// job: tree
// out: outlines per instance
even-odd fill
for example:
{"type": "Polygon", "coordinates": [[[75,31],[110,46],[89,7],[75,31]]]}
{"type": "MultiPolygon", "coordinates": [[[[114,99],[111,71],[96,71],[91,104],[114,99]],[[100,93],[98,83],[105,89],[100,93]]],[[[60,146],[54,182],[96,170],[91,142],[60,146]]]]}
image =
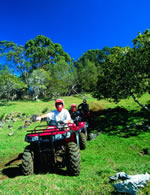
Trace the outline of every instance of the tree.
{"type": "Polygon", "coordinates": [[[97,75],[97,67],[96,67],[94,62],[91,62],[88,60],[87,59],[86,66],[84,66],[80,65],[82,66],[80,70],[78,72],[78,79],[81,86],[81,89],[88,92],[94,91],[93,90],[96,86],[98,73],[97,75]]]}
{"type": "MultiPolygon", "coordinates": [[[[20,77],[28,86],[33,85],[30,88],[34,94],[45,96],[47,91],[51,88],[55,89],[57,85],[58,86],[62,85],[61,90],[62,89],[66,86],[66,82],[61,78],[60,77],[56,79],[56,74],[54,74],[54,65],[61,62],[66,62],[66,67],[70,68],[69,67],[71,60],[70,56],[65,52],[60,44],[56,43],[54,44],[49,38],[42,35],[38,35],[35,39],[30,40],[26,42],[25,46],[19,46],[13,42],[7,41],[1,41],[0,44],[0,56],[4,57],[6,58],[9,69],[13,69],[16,74],[20,76],[20,77]],[[50,80],[50,76],[48,79],[47,75],[52,75],[54,81],[58,83],[60,84],[53,86],[53,84],[50,80]],[[45,81],[46,79],[49,83],[49,87],[45,81]],[[37,69],[43,69],[42,73],[37,69]],[[37,86],[35,82],[34,82],[37,78],[37,86]],[[36,79],[33,77],[36,75],[36,79]],[[38,70],[37,72],[33,70],[35,70],[38,70]],[[40,76],[43,75],[43,78],[41,77],[40,76]],[[44,72],[44,71],[44,70],[48,72],[44,72]],[[32,74],[33,71],[35,72],[32,74]],[[40,75],[39,72],[42,74],[40,75]],[[41,84],[39,82],[40,80],[41,84]],[[62,84],[65,83],[64,85],[62,84]]],[[[61,70],[58,72],[62,72],[62,70],[61,65],[59,68],[61,70]]],[[[68,85],[65,90],[65,93],[67,93],[68,85]]],[[[63,67],[65,68],[63,64],[62,63],[62,68],[63,67]]],[[[63,73],[63,78],[67,78],[65,77],[63,73]]],[[[57,75],[61,74],[59,73],[57,72],[57,75]]],[[[62,94],[64,91],[62,90],[62,94]]]]}
{"type": "Polygon", "coordinates": [[[10,70],[11,68],[17,74],[21,75],[23,80],[27,83],[27,79],[29,71],[31,68],[31,64],[26,60],[25,55],[25,50],[23,46],[21,45],[19,46],[13,42],[7,41],[1,41],[0,44],[0,56],[6,57],[7,64],[10,70]]]}
{"type": "Polygon", "coordinates": [[[13,74],[9,72],[8,67],[5,67],[4,69],[0,71],[0,96],[6,98],[8,99],[6,100],[15,100],[13,99],[17,98],[17,94],[18,90],[22,90],[26,88],[27,87],[25,83],[21,81],[21,79],[17,77],[13,74]]]}
{"type": "Polygon", "coordinates": [[[84,91],[91,92],[95,89],[98,78],[98,70],[101,65],[101,64],[106,57],[111,53],[111,48],[107,47],[105,47],[101,50],[98,49],[94,50],[89,50],[82,55],[78,61],[74,63],[77,71],[78,77],[78,91],[84,91]]]}
{"type": "Polygon", "coordinates": [[[127,76],[129,67],[125,65],[126,63],[125,55],[130,49],[131,48],[126,48],[114,47],[113,49],[113,53],[107,56],[108,57],[104,60],[99,69],[99,75],[98,80],[97,87],[94,94],[96,98],[111,98],[117,101],[124,96],[125,98],[126,96],[126,86],[125,88],[126,82],[125,84],[126,79],[126,77],[124,81],[124,76],[127,76]],[[123,89],[122,94],[121,91],[120,93],[121,89],[123,89]],[[121,86],[124,85],[124,87],[121,86]]]}
{"type": "MultiPolygon", "coordinates": [[[[99,75],[97,85],[97,87],[94,93],[94,96],[100,99],[101,98],[109,98],[115,101],[116,102],[120,101],[122,99],[132,96],[135,101],[137,102],[135,95],[140,96],[144,93],[148,91],[149,91],[149,78],[147,71],[149,67],[149,65],[145,59],[144,60],[145,56],[141,53],[138,52],[142,50],[134,48],[133,49],[129,47],[114,47],[111,54],[107,56],[107,57],[102,64],[99,70],[99,75]]],[[[145,47],[144,45],[143,48],[145,47]]]]}
{"type": "Polygon", "coordinates": [[[78,61],[83,64],[85,64],[85,63],[88,59],[89,61],[94,63],[96,66],[96,67],[100,65],[107,56],[111,54],[112,50],[112,49],[108,47],[104,47],[102,50],[98,49],[93,50],[95,49],[93,49],[89,50],[82,55],[78,61]]]}
{"type": "Polygon", "coordinates": [[[47,90],[49,86],[52,79],[51,78],[48,73],[49,72],[44,71],[46,70],[41,69],[37,69],[35,70],[29,75],[28,82],[29,89],[33,95],[34,99],[36,97],[38,98],[40,95],[45,97],[47,93],[47,90]]]}
{"type": "Polygon", "coordinates": [[[47,70],[49,66],[50,66],[58,61],[63,57],[66,62],[70,62],[71,59],[69,55],[65,52],[64,51],[61,45],[57,43],[53,43],[49,38],[44,36],[45,35],[39,35],[34,39],[30,40],[26,42],[25,47],[25,51],[26,49],[25,55],[30,63],[32,64],[32,68],[35,69],[40,68],[44,68],[47,70]]]}
{"type": "Polygon", "coordinates": [[[71,65],[73,64],[69,64],[62,59],[63,60],[60,60],[54,64],[53,63],[49,72],[51,73],[51,78],[52,76],[53,81],[50,86],[51,95],[53,96],[66,95],[72,95],[70,94],[75,93],[76,89],[77,81],[76,83],[77,77],[76,71],[75,68],[71,65]]]}
{"type": "Polygon", "coordinates": [[[146,73],[148,79],[149,77],[150,79],[150,65],[149,67],[150,61],[150,30],[146,30],[143,34],[139,33],[138,32],[138,36],[134,39],[133,40],[134,48],[136,55],[136,63],[138,67],[139,68],[141,73],[144,74],[146,73]]]}

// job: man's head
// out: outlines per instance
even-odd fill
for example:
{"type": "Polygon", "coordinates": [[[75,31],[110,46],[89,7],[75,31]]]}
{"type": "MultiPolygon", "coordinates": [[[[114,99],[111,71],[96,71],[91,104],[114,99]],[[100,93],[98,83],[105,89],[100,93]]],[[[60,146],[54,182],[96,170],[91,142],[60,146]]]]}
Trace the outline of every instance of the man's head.
{"type": "Polygon", "coordinates": [[[83,99],[83,103],[86,103],[87,102],[85,98],[83,99]]]}
{"type": "Polygon", "coordinates": [[[64,106],[64,101],[61,99],[57,99],[55,103],[55,106],[58,111],[61,112],[64,106]]]}
{"type": "Polygon", "coordinates": [[[76,110],[76,104],[72,104],[71,107],[71,111],[76,112],[77,108],[76,110]]]}

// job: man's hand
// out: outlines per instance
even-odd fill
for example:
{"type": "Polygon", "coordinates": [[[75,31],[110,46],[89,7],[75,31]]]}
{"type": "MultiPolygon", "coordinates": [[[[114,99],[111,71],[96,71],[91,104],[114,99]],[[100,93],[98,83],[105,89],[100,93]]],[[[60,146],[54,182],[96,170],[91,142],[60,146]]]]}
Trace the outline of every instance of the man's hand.
{"type": "Polygon", "coordinates": [[[41,121],[41,117],[39,115],[37,118],[36,116],[36,121],[41,121]]]}

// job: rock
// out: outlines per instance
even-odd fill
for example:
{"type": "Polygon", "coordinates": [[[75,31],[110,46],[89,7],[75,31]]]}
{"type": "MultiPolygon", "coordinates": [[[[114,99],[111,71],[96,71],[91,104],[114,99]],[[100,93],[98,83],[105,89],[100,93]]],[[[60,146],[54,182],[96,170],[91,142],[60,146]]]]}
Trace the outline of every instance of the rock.
{"type": "Polygon", "coordinates": [[[10,136],[14,135],[14,132],[11,132],[7,135],[10,136]]]}
{"type": "Polygon", "coordinates": [[[24,125],[19,127],[18,129],[21,130],[21,129],[28,128],[29,125],[25,125],[27,124],[24,125]]]}
{"type": "Polygon", "coordinates": [[[9,129],[13,127],[12,125],[8,125],[8,127],[9,129]]]}
{"type": "Polygon", "coordinates": [[[20,130],[24,128],[24,124],[22,127],[21,125],[18,129],[20,130]]]}
{"type": "Polygon", "coordinates": [[[24,128],[28,128],[29,125],[26,125],[25,123],[24,128]]]}
{"type": "Polygon", "coordinates": [[[13,118],[12,121],[12,122],[16,122],[17,120],[13,118]]]}
{"type": "Polygon", "coordinates": [[[96,138],[99,134],[100,133],[89,133],[88,136],[88,140],[91,140],[96,138]]]}
{"type": "Polygon", "coordinates": [[[30,119],[32,122],[36,122],[36,118],[39,116],[35,114],[33,114],[30,119]]]}
{"type": "Polygon", "coordinates": [[[5,123],[0,123],[0,128],[3,128],[4,124],[5,123]]]}
{"type": "Polygon", "coordinates": [[[32,121],[31,120],[27,120],[26,122],[25,120],[25,125],[27,126],[31,125],[32,121]]]}

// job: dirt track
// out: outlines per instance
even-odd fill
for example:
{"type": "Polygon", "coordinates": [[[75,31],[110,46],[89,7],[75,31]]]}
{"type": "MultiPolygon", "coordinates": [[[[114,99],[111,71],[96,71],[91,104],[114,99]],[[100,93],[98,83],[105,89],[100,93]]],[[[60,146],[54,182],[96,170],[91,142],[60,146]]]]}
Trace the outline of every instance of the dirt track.
{"type": "Polygon", "coordinates": [[[21,154],[15,155],[8,160],[4,159],[0,159],[0,180],[3,180],[9,178],[13,178],[17,176],[22,175],[21,172],[20,165],[21,167],[22,159],[22,152],[21,154]]]}

